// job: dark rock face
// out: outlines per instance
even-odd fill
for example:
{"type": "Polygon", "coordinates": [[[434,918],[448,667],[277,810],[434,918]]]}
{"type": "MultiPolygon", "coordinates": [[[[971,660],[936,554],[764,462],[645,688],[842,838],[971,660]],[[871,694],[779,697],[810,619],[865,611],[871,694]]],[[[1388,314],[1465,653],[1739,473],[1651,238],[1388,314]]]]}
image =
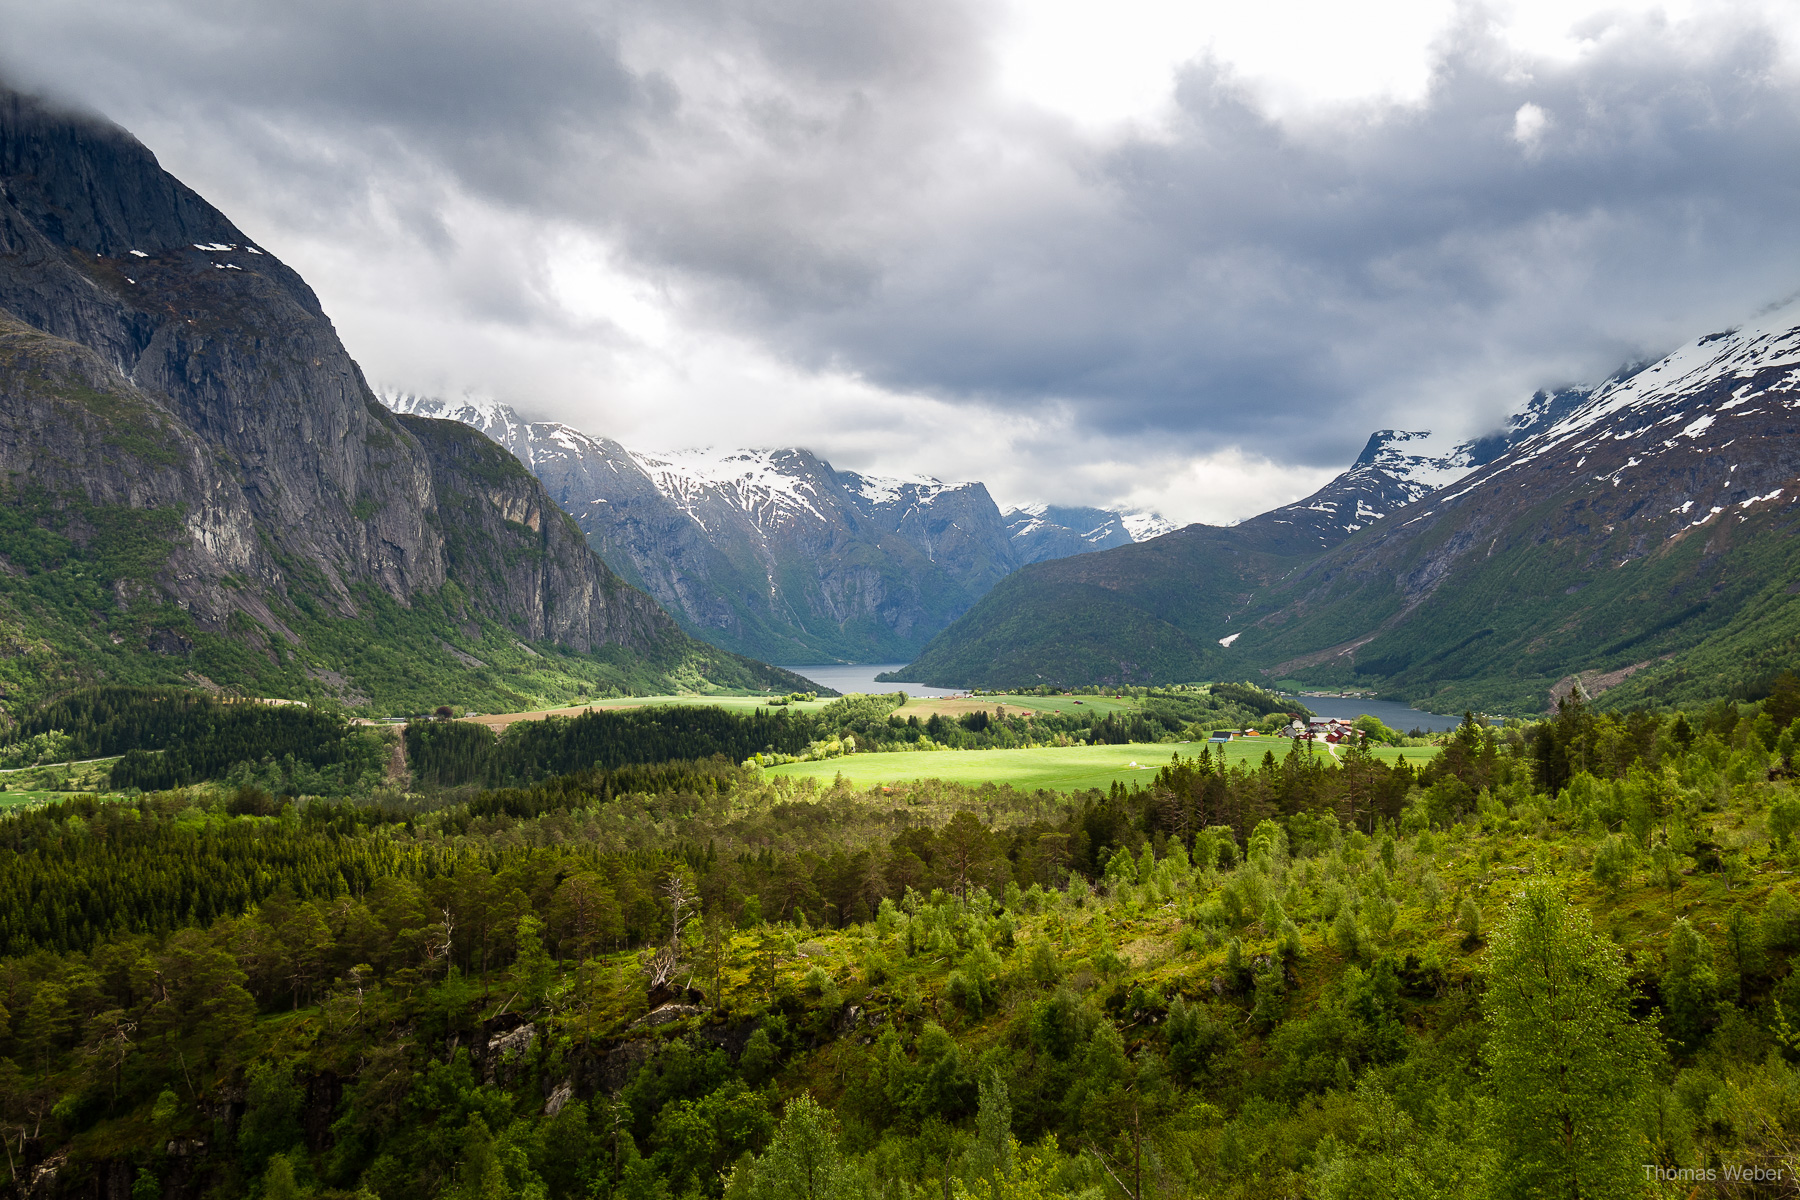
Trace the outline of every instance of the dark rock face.
{"type": "MultiPolygon", "coordinates": [[[[0,469],[39,525],[86,547],[106,532],[83,524],[139,518],[138,569],[111,580],[119,608],[167,603],[192,622],[193,630],[110,632],[114,644],[169,656],[202,632],[232,637],[263,651],[276,639],[303,650],[298,614],[347,619],[365,615],[372,596],[408,609],[425,596],[440,598],[477,630],[481,619],[500,623],[522,639],[554,642],[582,654],[609,647],[675,664],[692,646],[654,602],[607,571],[536,480],[505,455],[442,423],[402,420],[376,401],[305,281],[160,167],[151,153],[122,130],[0,89],[0,469]]],[[[0,596],[0,633],[48,629],[56,620],[0,596]]],[[[0,556],[30,555],[15,529],[0,539],[0,556]]],[[[734,662],[723,673],[755,675],[755,668],[734,662]]]]}
{"type": "Polygon", "coordinates": [[[486,569],[455,573],[488,611],[501,614],[507,625],[529,640],[554,642],[585,653],[611,643],[647,649],[668,637],[671,623],[662,611],[604,567],[588,549],[584,535],[567,514],[550,501],[541,485],[509,454],[481,435],[455,422],[401,416],[398,421],[424,451],[434,479],[440,481],[433,522],[452,570],[459,564],[492,560],[498,547],[500,562],[487,561],[486,569]]]}

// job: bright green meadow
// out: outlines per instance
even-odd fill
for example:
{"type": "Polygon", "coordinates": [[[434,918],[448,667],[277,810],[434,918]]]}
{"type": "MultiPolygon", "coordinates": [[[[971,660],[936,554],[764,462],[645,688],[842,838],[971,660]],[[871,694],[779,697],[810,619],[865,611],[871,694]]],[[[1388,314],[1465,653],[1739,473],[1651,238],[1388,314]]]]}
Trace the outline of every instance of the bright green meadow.
{"type": "MultiPolygon", "coordinates": [[[[1205,743],[1138,743],[1134,744],[961,751],[859,754],[817,761],[792,763],[766,769],[769,776],[831,780],[840,775],[851,785],[861,787],[935,779],[963,784],[1006,783],[1020,789],[1071,791],[1093,788],[1108,789],[1112,783],[1143,783],[1174,756],[1193,757],[1205,743]]],[[[1257,764],[1268,751],[1285,756],[1287,742],[1270,736],[1222,743],[1228,764],[1257,764]]],[[[1374,753],[1389,764],[1403,756],[1410,762],[1421,764],[1438,753],[1438,747],[1382,748],[1374,753]]],[[[1311,752],[1324,759],[1328,752],[1316,743],[1311,752]]]]}

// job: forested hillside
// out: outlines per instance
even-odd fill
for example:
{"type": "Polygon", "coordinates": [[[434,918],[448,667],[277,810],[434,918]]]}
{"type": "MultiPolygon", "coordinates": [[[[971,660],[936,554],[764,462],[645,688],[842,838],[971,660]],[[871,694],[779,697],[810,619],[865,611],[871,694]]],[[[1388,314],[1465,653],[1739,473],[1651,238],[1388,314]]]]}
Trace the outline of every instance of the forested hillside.
{"type": "Polygon", "coordinates": [[[24,1196],[658,1197],[1466,1195],[1518,1181],[1593,1195],[1688,1194],[1693,1176],[1647,1182],[1644,1163],[1668,1172],[1778,1168],[1797,1131],[1800,905],[1784,880],[1799,856],[1800,804],[1789,783],[1800,698],[1790,681],[1761,705],[1602,716],[1576,700],[1545,724],[1497,732],[1466,724],[1428,765],[1385,764],[1351,746],[1338,767],[1300,750],[1223,770],[1211,755],[1177,756],[1147,787],[1070,795],[928,785],[865,792],[777,781],[726,761],[588,771],[509,789],[306,802],[239,787],[191,787],[110,804],[87,796],[0,818],[0,1121],[13,1194],[24,1196]]]}

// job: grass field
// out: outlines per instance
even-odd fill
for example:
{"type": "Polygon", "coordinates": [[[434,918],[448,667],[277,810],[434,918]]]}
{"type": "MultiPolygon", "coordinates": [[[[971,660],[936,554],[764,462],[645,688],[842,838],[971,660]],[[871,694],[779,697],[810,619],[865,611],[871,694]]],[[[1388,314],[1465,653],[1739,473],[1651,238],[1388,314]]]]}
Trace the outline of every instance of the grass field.
{"type": "MultiPolygon", "coordinates": [[[[613,699],[555,709],[495,714],[484,714],[464,719],[496,729],[503,728],[518,721],[543,719],[547,717],[572,717],[589,710],[613,710],[646,707],[656,705],[688,705],[721,707],[744,713],[767,707],[767,696],[733,695],[704,696],[698,695],[663,695],[613,699]]],[[[831,701],[823,699],[816,701],[798,701],[786,706],[796,711],[817,711],[831,701]]]]}
{"type": "Polygon", "coordinates": [[[117,762],[116,756],[70,763],[0,770],[0,811],[64,799],[75,793],[97,793],[106,786],[112,765],[117,762]]]}
{"type": "MultiPolygon", "coordinates": [[[[0,792],[0,812],[15,808],[28,807],[53,801],[65,800],[76,794],[94,794],[65,791],[41,790],[16,790],[0,792]]],[[[101,799],[123,799],[123,796],[100,796],[101,799]]]]}
{"type": "Polygon", "coordinates": [[[976,697],[936,698],[912,698],[898,713],[903,716],[918,715],[922,721],[937,712],[953,717],[977,710],[993,711],[997,708],[1005,709],[1008,713],[1026,712],[1085,713],[1096,712],[1102,715],[1123,710],[1135,710],[1138,706],[1137,700],[1100,696],[1046,696],[992,695],[984,694],[976,697]]]}
{"type": "MultiPolygon", "coordinates": [[[[853,784],[862,787],[931,778],[971,785],[987,782],[1006,783],[1022,789],[1076,790],[1109,787],[1113,781],[1145,783],[1176,753],[1192,758],[1204,743],[1169,744],[1165,743],[1012,750],[985,750],[865,754],[768,768],[768,774],[833,780],[840,773],[853,784]]],[[[1274,737],[1237,740],[1225,745],[1227,763],[1259,763],[1266,752],[1286,754],[1287,743],[1274,737]]],[[[1436,748],[1380,749],[1376,754],[1389,763],[1403,755],[1415,765],[1436,754],[1436,748]]],[[[1312,753],[1324,758],[1326,750],[1316,743],[1312,753]]]]}

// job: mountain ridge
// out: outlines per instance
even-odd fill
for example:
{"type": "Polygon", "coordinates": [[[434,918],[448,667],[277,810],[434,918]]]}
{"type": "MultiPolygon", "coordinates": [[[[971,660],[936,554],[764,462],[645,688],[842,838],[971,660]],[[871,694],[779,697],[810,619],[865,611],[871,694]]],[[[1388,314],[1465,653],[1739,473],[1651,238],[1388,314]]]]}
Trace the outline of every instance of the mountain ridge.
{"type": "Polygon", "coordinates": [[[1105,510],[1038,507],[1034,529],[1019,531],[1020,509],[1002,514],[980,482],[949,483],[924,476],[877,476],[839,469],[805,449],[640,451],[561,423],[529,421],[505,403],[468,399],[449,401],[386,389],[381,400],[395,410],[456,419],[484,432],[530,468],[576,519],[596,551],[627,580],[649,592],[693,634],[735,651],[781,661],[889,661],[913,657],[927,640],[1025,562],[1131,540],[1128,519],[1140,530],[1168,528],[1155,514],[1120,514],[1105,510]],[[1084,524],[1080,531],[1057,523],[1057,516],[1084,524]]]}

